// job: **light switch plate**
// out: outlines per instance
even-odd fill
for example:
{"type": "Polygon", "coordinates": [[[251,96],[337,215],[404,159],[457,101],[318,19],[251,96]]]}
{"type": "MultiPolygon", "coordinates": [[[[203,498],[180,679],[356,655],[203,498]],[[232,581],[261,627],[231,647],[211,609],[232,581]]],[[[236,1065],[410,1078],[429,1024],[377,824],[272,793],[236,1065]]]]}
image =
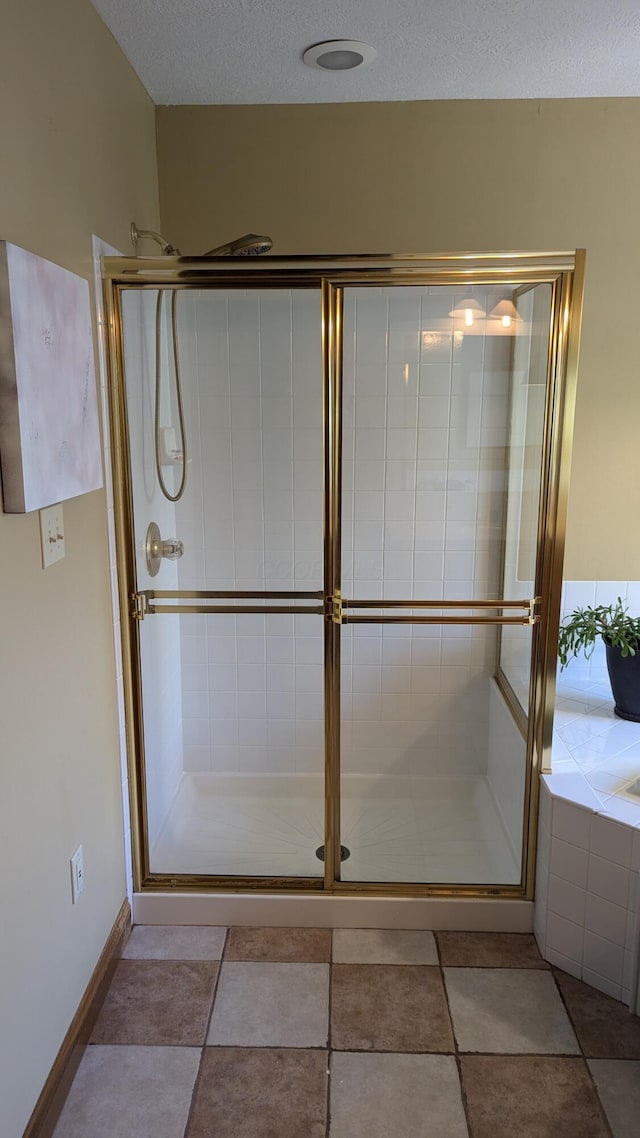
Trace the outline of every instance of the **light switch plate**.
{"type": "Polygon", "coordinates": [[[72,903],[75,904],[84,889],[84,876],[83,853],[82,846],[79,846],[70,860],[72,892],[72,903]]]}
{"type": "Polygon", "coordinates": [[[42,563],[44,569],[65,557],[63,510],[62,504],[60,503],[39,511],[42,549],[42,563]]]}

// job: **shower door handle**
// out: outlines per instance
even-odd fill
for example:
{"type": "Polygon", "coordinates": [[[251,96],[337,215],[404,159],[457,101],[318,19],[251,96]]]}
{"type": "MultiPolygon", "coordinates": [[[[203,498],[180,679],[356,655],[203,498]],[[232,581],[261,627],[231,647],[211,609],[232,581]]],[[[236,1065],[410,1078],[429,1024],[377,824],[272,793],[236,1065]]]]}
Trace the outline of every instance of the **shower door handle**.
{"type": "Polygon", "coordinates": [[[505,625],[533,625],[540,622],[540,616],[536,609],[542,601],[539,597],[521,600],[484,600],[440,599],[428,600],[410,599],[404,600],[394,599],[348,600],[337,594],[332,599],[333,607],[330,617],[335,623],[342,624],[370,623],[377,624],[431,624],[454,625],[460,624],[505,625]],[[414,609],[413,615],[381,615],[379,610],[390,609],[414,609]],[[354,615],[346,610],[363,610],[372,609],[377,610],[376,615],[354,615]],[[439,609],[439,615],[417,615],[415,610],[439,609]],[[472,610],[482,610],[483,616],[471,615],[472,610]],[[442,610],[450,610],[448,615],[442,616],[442,610]],[[519,615],[506,615],[505,611],[511,613],[519,615]],[[467,610],[463,615],[459,615],[462,610],[467,610]]]}
{"type": "MultiPolygon", "coordinates": [[[[129,598],[130,614],[135,620],[142,621],[147,615],[184,614],[259,614],[266,615],[279,614],[296,615],[303,614],[326,615],[325,603],[298,603],[302,601],[323,601],[324,591],[264,591],[158,590],[148,589],[131,593],[129,598]]],[[[175,541],[178,551],[174,556],[181,556],[182,542],[175,541]]]]}

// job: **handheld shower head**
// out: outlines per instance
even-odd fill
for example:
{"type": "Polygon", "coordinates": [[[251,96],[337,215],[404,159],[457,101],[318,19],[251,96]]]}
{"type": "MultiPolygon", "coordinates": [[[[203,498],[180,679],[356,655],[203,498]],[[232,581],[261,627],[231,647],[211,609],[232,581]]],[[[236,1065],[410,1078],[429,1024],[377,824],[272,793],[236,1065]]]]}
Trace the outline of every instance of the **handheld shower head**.
{"type": "MultiPolygon", "coordinates": [[[[273,241],[271,237],[249,233],[223,245],[213,248],[202,256],[207,257],[240,256],[258,256],[270,252],[273,247],[273,241]]],[[[160,247],[164,255],[177,257],[181,255],[179,249],[171,244],[157,231],[143,230],[138,229],[135,222],[132,221],[130,231],[132,243],[137,250],[137,243],[139,239],[149,239],[155,241],[160,247]]]]}
{"type": "Polygon", "coordinates": [[[270,252],[273,246],[273,240],[267,236],[261,236],[249,233],[230,242],[207,251],[204,255],[208,257],[219,256],[258,256],[270,252]]]}

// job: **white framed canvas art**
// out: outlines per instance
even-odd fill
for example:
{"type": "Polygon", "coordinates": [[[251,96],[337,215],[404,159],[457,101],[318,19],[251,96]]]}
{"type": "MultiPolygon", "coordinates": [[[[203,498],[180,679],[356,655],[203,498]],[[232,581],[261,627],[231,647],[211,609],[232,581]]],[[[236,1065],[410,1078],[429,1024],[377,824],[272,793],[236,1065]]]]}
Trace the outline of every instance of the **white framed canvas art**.
{"type": "Polygon", "coordinates": [[[0,455],[3,507],[7,513],[30,512],[102,487],[102,468],[94,364],[89,287],[87,280],[13,244],[0,240],[0,455]]]}

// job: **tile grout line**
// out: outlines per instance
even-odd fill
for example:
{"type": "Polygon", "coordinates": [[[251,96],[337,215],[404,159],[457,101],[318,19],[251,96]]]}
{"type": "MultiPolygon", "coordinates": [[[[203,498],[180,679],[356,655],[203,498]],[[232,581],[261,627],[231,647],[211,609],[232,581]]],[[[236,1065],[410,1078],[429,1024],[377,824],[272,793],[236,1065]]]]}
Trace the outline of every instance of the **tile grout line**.
{"type": "Polygon", "coordinates": [[[580,1057],[587,1072],[589,1081],[594,1090],[601,1112],[602,1117],[609,1134],[610,1138],[615,1138],[608,1116],[598,1090],[595,1080],[588,1063],[581,1040],[568,1003],[565,998],[556,975],[556,968],[552,967],[551,971],[556,989],[574,1032],[578,1046],[580,1050],[580,1057]]]}
{"type": "Polygon", "coordinates": [[[203,1042],[200,1051],[200,1060],[194,1084],[182,1138],[187,1138],[192,1123],[197,1095],[200,1087],[203,1064],[207,1049],[207,1040],[214,1009],[223,963],[229,937],[230,928],[227,926],[219,961],[219,965],[214,987],[210,1010],[205,1026],[203,1042]]]}
{"type": "Polygon", "coordinates": [[[570,1008],[565,998],[560,985],[558,982],[556,974],[556,968],[552,966],[551,971],[555,987],[557,991],[570,1023],[578,1044],[580,1055],[586,1062],[586,1058],[584,1051],[570,1008]]]}
{"type": "MultiPolygon", "coordinates": [[[[382,1048],[367,1048],[349,1047],[332,1049],[331,1054],[394,1055],[408,1055],[418,1057],[422,1056],[439,1055],[455,1058],[458,1053],[460,1057],[475,1056],[494,1058],[545,1058],[558,1060],[581,1059],[586,1058],[580,1055],[564,1052],[506,1052],[439,1050],[393,1050],[382,1048]]],[[[277,1051],[284,1050],[322,1052],[327,1052],[327,1047],[320,1045],[315,1046],[307,1045],[301,1046],[289,1045],[223,1044],[204,1045],[206,1049],[212,1051],[224,1049],[236,1051],[258,1050],[263,1051],[277,1051]]],[[[91,1048],[106,1047],[117,1049],[147,1047],[158,1049],[195,1050],[199,1046],[192,1044],[116,1044],[91,1044],[91,1048]]],[[[602,1061],[619,1064],[640,1062],[632,1059],[606,1059],[594,1061],[602,1061]]]]}
{"type": "Polygon", "coordinates": [[[433,930],[433,933],[442,985],[450,1024],[454,1050],[453,1054],[458,1075],[462,1105],[469,1138],[474,1138],[469,1114],[467,1099],[462,1077],[461,1056],[459,1050],[445,977],[440,944],[437,932],[433,930]]]}
{"type": "Polygon", "coordinates": [[[332,1067],[332,1054],[333,1056],[331,1033],[332,993],[332,984],[334,945],[334,929],[332,929],[331,934],[329,958],[329,978],[328,1001],[328,1022],[327,1045],[327,1068],[326,1111],[325,1138],[330,1138],[331,1116],[331,1089],[332,1067]]]}
{"type": "Polygon", "coordinates": [[[600,1096],[596,1082],[585,1056],[583,1056],[583,1061],[587,1071],[589,1080],[594,1090],[598,1102],[600,1106],[602,1116],[604,1120],[610,1138],[616,1138],[606,1110],[600,1096]]]}

